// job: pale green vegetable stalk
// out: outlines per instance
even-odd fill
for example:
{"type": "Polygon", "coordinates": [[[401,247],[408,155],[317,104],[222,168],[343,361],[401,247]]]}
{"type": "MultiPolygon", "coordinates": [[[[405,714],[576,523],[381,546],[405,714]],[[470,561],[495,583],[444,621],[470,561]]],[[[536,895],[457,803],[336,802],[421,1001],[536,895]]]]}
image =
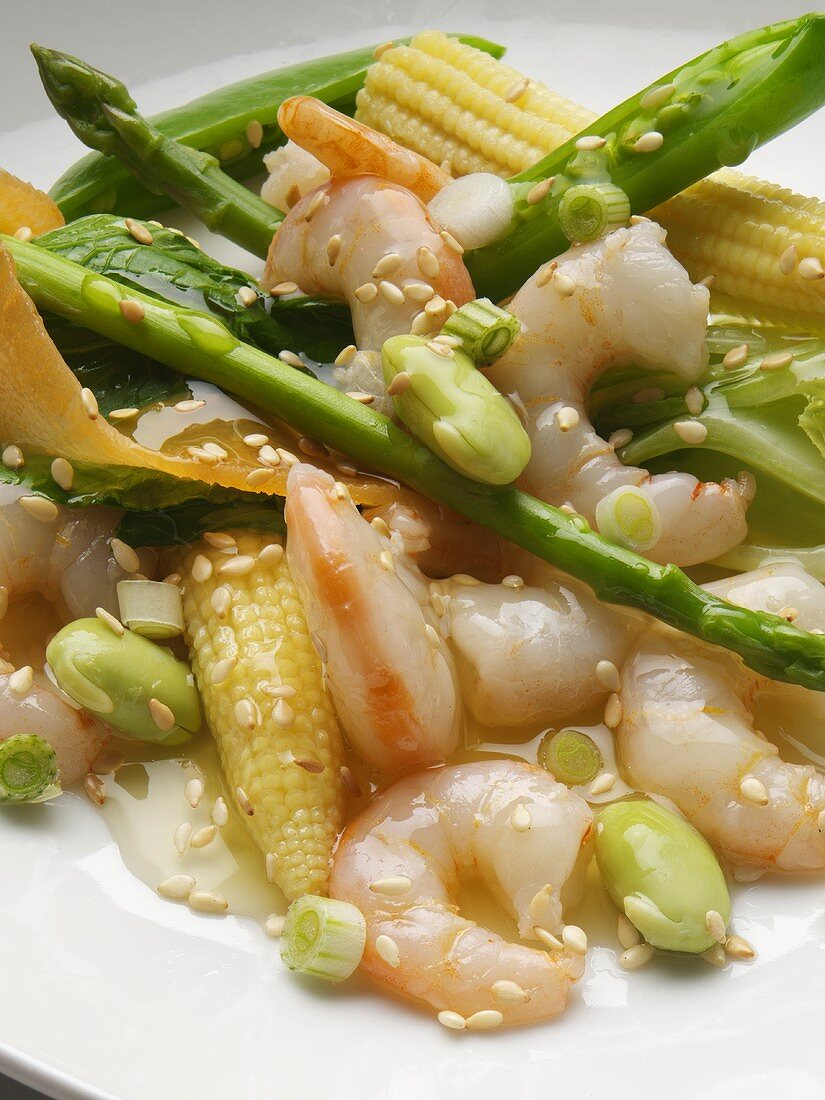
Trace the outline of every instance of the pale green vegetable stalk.
{"type": "Polygon", "coordinates": [[[565,191],[559,203],[558,214],[560,228],[570,242],[583,242],[592,241],[628,223],[631,213],[630,201],[626,193],[610,181],[575,186],[565,191]]]}
{"type": "Polygon", "coordinates": [[[287,969],[332,982],[338,982],[346,979],[356,970],[362,958],[366,942],[366,922],[360,911],[348,902],[311,895],[306,895],[290,904],[280,942],[281,957],[287,969]]]}
{"type": "Polygon", "coordinates": [[[55,752],[45,740],[34,734],[13,736],[0,742],[0,803],[30,803],[46,801],[60,794],[61,790],[58,780],[58,768],[55,752]]]}
{"type": "Polygon", "coordinates": [[[173,584],[140,579],[120,581],[116,587],[121,620],[133,633],[152,639],[162,640],[182,635],[184,627],[182,600],[179,588],[173,584]]]}
{"type": "Polygon", "coordinates": [[[591,782],[602,771],[603,759],[597,744],[586,734],[576,729],[566,729],[544,737],[538,749],[538,763],[560,782],[568,786],[578,786],[591,782]]]}
{"type": "Polygon", "coordinates": [[[654,500],[646,493],[634,486],[624,486],[614,490],[597,503],[595,517],[598,528],[604,536],[638,553],[642,553],[653,546],[659,541],[661,530],[659,510],[654,500]]]}
{"type": "Polygon", "coordinates": [[[484,298],[471,301],[462,306],[448,318],[442,329],[442,335],[453,336],[461,341],[460,347],[478,366],[488,366],[506,353],[521,328],[515,316],[484,298]]]}

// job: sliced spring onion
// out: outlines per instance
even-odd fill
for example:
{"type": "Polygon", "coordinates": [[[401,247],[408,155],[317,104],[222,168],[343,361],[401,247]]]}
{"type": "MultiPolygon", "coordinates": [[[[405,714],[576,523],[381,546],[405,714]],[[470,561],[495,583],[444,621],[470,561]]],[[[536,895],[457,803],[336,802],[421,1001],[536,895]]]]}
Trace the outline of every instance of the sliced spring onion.
{"type": "Polygon", "coordinates": [[[181,594],[177,586],[162,582],[138,579],[120,581],[116,587],[121,620],[131,631],[152,639],[166,639],[179,636],[183,633],[184,625],[181,594]]]}
{"type": "Polygon", "coordinates": [[[480,366],[489,365],[505,353],[520,330],[520,324],[514,315],[492,303],[489,299],[483,298],[468,302],[451,315],[443,327],[442,334],[458,338],[462,341],[461,348],[480,366]]]}
{"type": "Polygon", "coordinates": [[[360,963],[366,943],[366,925],[363,915],[355,906],[343,901],[311,895],[307,895],[292,903],[288,910],[280,942],[281,958],[288,969],[333,982],[342,981],[351,975],[360,963]]]}
{"type": "Polygon", "coordinates": [[[636,552],[641,553],[655,545],[660,538],[661,526],[659,511],[655,501],[647,494],[635,486],[623,486],[610,493],[597,504],[595,514],[597,527],[602,536],[636,552]]]}
{"type": "Polygon", "coordinates": [[[55,797],[61,793],[58,777],[58,770],[55,752],[45,740],[34,734],[11,736],[0,743],[0,803],[40,802],[55,797]]]}
{"type": "Polygon", "coordinates": [[[573,729],[566,729],[545,736],[540,744],[538,752],[538,763],[560,782],[568,786],[577,786],[588,783],[598,775],[603,766],[603,760],[600,750],[592,738],[580,731],[573,729]]]}
{"type": "Polygon", "coordinates": [[[617,186],[609,182],[575,185],[562,195],[558,211],[559,225],[570,242],[586,242],[594,240],[619,227],[628,223],[631,213],[630,203],[627,195],[617,186]]]}
{"type": "Polygon", "coordinates": [[[428,205],[428,210],[441,228],[448,231],[464,249],[471,250],[491,244],[506,234],[512,222],[514,209],[513,193],[508,183],[493,173],[480,172],[466,175],[455,180],[437,193],[428,205]]]}

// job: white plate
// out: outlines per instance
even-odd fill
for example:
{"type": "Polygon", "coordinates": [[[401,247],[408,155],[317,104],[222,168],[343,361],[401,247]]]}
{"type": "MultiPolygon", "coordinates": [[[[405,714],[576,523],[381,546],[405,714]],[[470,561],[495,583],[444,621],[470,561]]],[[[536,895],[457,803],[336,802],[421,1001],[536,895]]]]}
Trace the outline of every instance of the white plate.
{"type": "MultiPolygon", "coordinates": [[[[86,801],[70,793],[56,804],[0,816],[0,1069],[55,1096],[159,1100],[334,1096],[339,1100],[421,1100],[529,1098],[545,1095],[723,1100],[781,1095],[822,1096],[825,1090],[821,1042],[825,897],[820,883],[764,883],[735,890],[735,924],[759,949],[758,962],[717,972],[702,964],[660,963],[632,976],[617,971],[614,948],[596,946],[567,1013],[555,1024],[497,1034],[452,1034],[438,1027],[429,1017],[378,997],[363,985],[333,992],[293,980],[278,963],[277,948],[250,919],[199,917],[158,897],[127,870],[105,823],[86,801]]],[[[255,71],[431,26],[481,33],[508,44],[513,63],[598,110],[733,32],[798,13],[796,3],[638,2],[620,8],[603,0],[576,8],[543,0],[472,3],[361,3],[183,0],[124,6],[98,0],[32,0],[24,6],[1,0],[0,17],[0,164],[45,186],[81,151],[67,129],[48,109],[25,49],[30,39],[73,51],[128,79],[147,113],[255,71]]],[[[753,171],[811,192],[825,192],[825,118],[820,116],[753,156],[753,171]]]]}

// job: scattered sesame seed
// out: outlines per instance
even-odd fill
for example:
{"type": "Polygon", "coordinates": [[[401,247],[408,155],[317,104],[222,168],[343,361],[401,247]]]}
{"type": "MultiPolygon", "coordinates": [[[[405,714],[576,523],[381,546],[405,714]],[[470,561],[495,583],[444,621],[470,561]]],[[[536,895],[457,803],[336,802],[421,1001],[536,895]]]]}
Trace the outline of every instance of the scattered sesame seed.
{"type": "Polygon", "coordinates": [[[611,446],[615,449],[619,449],[629,443],[633,438],[633,432],[629,429],[619,429],[611,434],[608,441],[611,446]]]}
{"type": "Polygon", "coordinates": [[[11,443],[5,447],[2,452],[2,464],[9,469],[20,469],[24,464],[24,456],[20,447],[11,443]]]}
{"type": "Polygon", "coordinates": [[[552,885],[548,883],[535,893],[528,906],[528,915],[532,920],[537,921],[542,918],[548,907],[553,891],[552,885]]]}
{"type": "Polygon", "coordinates": [[[744,343],[728,351],[722,360],[722,364],[725,369],[735,369],[744,365],[749,357],[750,349],[748,343],[744,343]]]}
{"type": "Polygon", "coordinates": [[[627,917],[625,914],[620,912],[617,918],[617,937],[619,942],[623,949],[628,950],[642,943],[642,937],[638,930],[627,917]]]}
{"type": "Polygon", "coordinates": [[[688,390],[685,396],[685,402],[688,412],[693,416],[699,416],[703,410],[704,406],[704,398],[700,389],[695,386],[691,386],[688,390]]]}
{"type": "MultiPolygon", "coordinates": [[[[254,816],[254,808],[244,788],[238,785],[235,792],[235,796],[239,807],[246,816],[254,816]]],[[[273,859],[275,858],[273,854],[273,859]]]]}
{"type": "Polygon", "coordinates": [[[440,636],[433,626],[429,624],[425,624],[424,631],[426,637],[430,645],[435,649],[440,648],[440,636]]]}
{"type": "Polygon", "coordinates": [[[184,399],[176,403],[173,408],[176,412],[183,413],[189,413],[197,411],[205,406],[206,402],[200,399],[184,399]]]}
{"type": "Polygon", "coordinates": [[[123,754],[116,750],[108,750],[99,753],[92,763],[92,771],[98,775],[104,775],[116,773],[123,765],[125,761],[123,754]]]}
{"type": "Polygon", "coordinates": [[[402,288],[405,298],[415,301],[425,303],[431,300],[435,294],[434,288],[429,284],[421,282],[412,282],[407,284],[402,288]]]}
{"type": "Polygon", "coordinates": [[[334,365],[339,366],[345,366],[350,364],[357,351],[356,345],[350,344],[343,348],[334,361],[334,365]]]}
{"type": "Polygon", "coordinates": [[[373,283],[365,283],[355,289],[354,294],[357,299],[363,304],[368,304],[374,301],[378,295],[378,287],[373,283]]]}
{"type": "Polygon", "coordinates": [[[576,284],[572,278],[557,270],[553,276],[553,284],[558,294],[563,298],[567,298],[572,296],[576,289],[576,284]]]}
{"type": "Polygon", "coordinates": [[[244,436],[243,439],[244,444],[255,449],[261,448],[269,443],[269,437],[262,433],[251,433],[244,436]]]}
{"type": "Polygon", "coordinates": [[[267,852],[265,859],[265,873],[268,882],[273,883],[277,872],[277,858],[276,854],[272,852],[267,852]]]}
{"type": "Polygon", "coordinates": [[[11,673],[8,678],[8,688],[15,694],[22,695],[26,695],[31,691],[34,681],[33,666],[25,665],[11,673]]]}
{"type": "Polygon", "coordinates": [[[140,323],[145,317],[145,309],[142,303],[138,301],[126,298],[122,298],[118,304],[121,314],[128,323],[133,324],[140,323]]]}
{"type": "Polygon", "coordinates": [[[800,613],[797,608],[790,606],[783,606],[777,613],[778,616],[784,619],[789,623],[793,623],[800,613]]]}
{"type": "Polygon", "coordinates": [[[196,461],[209,466],[214,466],[219,463],[220,457],[211,451],[205,449],[205,447],[195,446],[188,446],[187,451],[191,458],[196,461]]]}
{"type": "Polygon", "coordinates": [[[259,552],[257,558],[258,562],[266,566],[274,566],[280,563],[284,555],[284,548],[280,543],[275,542],[265,545],[259,552]]]}
{"type": "Polygon", "coordinates": [[[348,766],[344,765],[339,768],[339,773],[342,783],[347,791],[354,797],[360,797],[363,793],[359,784],[352,770],[348,766]]]}
{"type": "Polygon", "coordinates": [[[401,875],[397,875],[374,881],[370,883],[369,888],[371,892],[386,896],[395,897],[403,896],[409,892],[413,883],[408,877],[401,875]]]}
{"type": "Polygon", "coordinates": [[[184,789],[185,799],[193,809],[197,808],[203,796],[205,790],[203,780],[198,777],[194,777],[187,782],[184,789]]]}
{"type": "Polygon", "coordinates": [[[720,944],[724,944],[726,939],[726,929],[725,920],[717,910],[708,910],[705,916],[705,926],[709,934],[720,944]]]}
{"type": "Polygon", "coordinates": [[[555,936],[547,930],[539,926],[535,926],[532,931],[533,936],[537,939],[541,941],[544,945],[552,950],[563,950],[563,943],[555,936]]]}
{"type": "Polygon", "coordinates": [[[399,269],[402,263],[402,258],[397,252],[391,252],[380,258],[373,269],[372,276],[375,279],[380,279],[393,274],[399,269]]]}
{"type": "Polygon", "coordinates": [[[298,289],[297,284],[291,281],[285,281],[271,288],[269,292],[272,297],[279,297],[295,293],[298,289]]]}
{"type": "Polygon", "coordinates": [[[740,471],[737,477],[737,486],[741,497],[748,503],[752,502],[756,495],[757,489],[757,484],[755,476],[750,471],[740,471]]]}
{"type": "Polygon", "coordinates": [[[340,502],[349,501],[351,500],[351,496],[347,487],[341,481],[335,481],[331,493],[335,500],[340,502]]]}
{"type": "Polygon", "coordinates": [[[741,780],[739,786],[739,792],[742,799],[747,802],[755,805],[764,806],[768,805],[769,799],[767,789],[763,783],[756,777],[752,775],[745,775],[741,780]]]}
{"type": "Polygon", "coordinates": [[[291,366],[300,368],[304,367],[304,363],[299,355],[289,350],[283,350],[279,353],[278,357],[281,361],[291,366]]]}
{"type": "Polygon", "coordinates": [[[14,233],[14,238],[25,243],[30,242],[33,238],[33,232],[31,228],[27,226],[20,226],[14,233]]]}
{"type": "Polygon", "coordinates": [[[595,671],[595,677],[598,684],[606,690],[613,692],[619,692],[621,685],[621,680],[618,668],[612,661],[606,659],[598,661],[595,671]]]}
{"type": "Polygon", "coordinates": [[[465,250],[463,246],[458,241],[449,231],[441,229],[440,236],[445,245],[451,250],[455,252],[459,255],[463,255],[465,250]]]}
{"type": "Polygon", "coordinates": [[[53,502],[43,497],[35,496],[22,496],[17,500],[21,506],[29,515],[38,520],[45,523],[50,523],[55,521],[59,513],[58,506],[53,502]]]}
{"type": "Polygon", "coordinates": [[[96,607],[95,612],[96,617],[102,622],[118,636],[122,638],[125,634],[125,628],[121,622],[113,615],[103,607],[96,607]]]}
{"type": "Polygon", "coordinates": [[[323,445],[308,437],[304,436],[299,438],[298,443],[299,449],[305,454],[311,457],[320,458],[328,457],[329,453],[328,449],[323,445]]]}
{"type": "Polygon", "coordinates": [[[428,279],[433,279],[437,278],[440,272],[440,263],[434,252],[428,246],[420,246],[416,252],[416,259],[419,270],[424,277],[428,279]]]}
{"type": "Polygon", "coordinates": [[[728,935],[724,942],[724,950],[729,957],[737,959],[750,959],[754,958],[756,953],[754,948],[751,943],[742,937],[735,935],[728,935]]]}
{"type": "Polygon", "coordinates": [[[711,274],[699,280],[695,285],[704,287],[708,289],[712,288],[717,280],[717,276],[715,274],[711,274]]]}
{"type": "Polygon", "coordinates": [[[448,1010],[443,1010],[438,1013],[436,1018],[440,1024],[449,1029],[454,1030],[462,1030],[466,1028],[466,1021],[464,1017],[458,1013],[448,1010]]]}
{"type": "Polygon", "coordinates": [[[346,391],[346,396],[362,404],[367,405],[374,403],[376,395],[362,391],[346,391]]]}
{"type": "Polygon", "coordinates": [[[51,464],[51,476],[58,486],[65,491],[70,491],[73,485],[74,470],[70,462],[61,456],[53,460],[51,464]]]}
{"type": "Polygon", "coordinates": [[[777,352],[763,358],[759,365],[759,369],[763,371],[771,371],[784,369],[790,366],[793,361],[793,355],[789,352],[777,352]]]}
{"type": "Polygon", "coordinates": [[[604,772],[597,776],[592,782],[589,789],[589,794],[594,797],[607,793],[612,790],[616,783],[617,779],[613,773],[609,772],[604,772]]]}
{"type": "Polygon", "coordinates": [[[649,963],[653,956],[654,952],[653,948],[647,943],[640,943],[625,950],[619,959],[620,966],[627,971],[634,971],[639,969],[649,963]]]}
{"type": "Polygon", "coordinates": [[[538,272],[535,278],[537,287],[541,288],[548,284],[555,274],[558,267],[557,261],[553,260],[543,266],[538,272]]]}
{"type": "Polygon", "coordinates": [[[234,707],[234,716],[237,723],[246,730],[251,731],[255,729],[258,725],[258,714],[254,702],[250,699],[245,697],[237,701],[234,707]]]}
{"type": "Polygon", "coordinates": [[[378,284],[378,288],[383,297],[389,302],[394,305],[401,305],[404,301],[404,294],[399,286],[383,278],[378,284]]]}
{"type": "Polygon", "coordinates": [[[389,537],[391,533],[388,525],[382,516],[374,516],[370,522],[372,527],[381,535],[385,537],[389,537]]]}
{"type": "Polygon", "coordinates": [[[192,835],[190,841],[190,847],[193,849],[199,849],[207,846],[213,841],[218,831],[218,826],[213,823],[196,830],[192,835]]]}
{"type": "Polygon", "coordinates": [[[727,959],[724,948],[721,944],[716,944],[706,951],[701,953],[701,957],[712,966],[719,969],[723,968],[727,964],[727,959]]]}
{"type": "Polygon", "coordinates": [[[659,131],[648,131],[637,139],[633,145],[633,151],[639,153],[647,153],[659,150],[664,143],[664,137],[659,131]]]}
{"type": "Polygon", "coordinates": [[[569,406],[565,406],[556,412],[555,419],[559,430],[563,433],[565,433],[577,427],[580,423],[580,413],[573,407],[569,406]]]}
{"type": "Polygon", "coordinates": [[[375,941],[375,949],[380,958],[389,966],[394,969],[398,967],[400,963],[400,952],[397,944],[390,936],[382,934],[377,937],[375,941]]]}
{"type": "Polygon", "coordinates": [[[196,881],[192,876],[184,874],[178,874],[170,877],[159,884],[157,888],[157,893],[164,897],[169,899],[180,900],[188,898],[196,886],[196,881]]]}
{"type": "Polygon", "coordinates": [[[514,103],[522,97],[528,89],[530,84],[529,78],[523,77],[510,86],[504,97],[506,102],[510,104],[514,103]]]}
{"type": "Polygon", "coordinates": [[[278,726],[282,728],[286,728],[292,725],[295,719],[295,711],[284,698],[278,698],[273,708],[273,719],[278,726]]]}
{"type": "Polygon", "coordinates": [[[266,919],[263,926],[265,934],[270,937],[276,939],[281,937],[285,924],[285,916],[277,914],[271,914],[266,919]]]}
{"type": "Polygon", "coordinates": [[[519,803],[512,812],[509,819],[510,826],[517,832],[523,833],[529,831],[532,826],[532,817],[527,807],[523,804],[519,803]]]}
{"type": "Polygon", "coordinates": [[[257,458],[262,465],[270,467],[275,467],[279,465],[281,461],[280,453],[269,444],[265,442],[258,451],[257,458]]]}
{"type": "Polygon", "coordinates": [[[588,946],[587,936],[583,929],[575,925],[566,925],[562,931],[562,940],[564,947],[568,949],[571,953],[582,955],[586,954],[588,946]]]}
{"type": "Polygon", "coordinates": [[[252,287],[244,286],[238,290],[236,297],[241,305],[248,308],[255,304],[258,299],[258,294],[252,287]]]}
{"type": "Polygon", "coordinates": [[[526,198],[527,203],[532,205],[536,204],[546,197],[555,182],[555,177],[551,177],[540,181],[533,186],[528,192],[526,198]]]}
{"type": "Polygon", "coordinates": [[[395,562],[392,553],[388,550],[382,550],[379,555],[379,560],[382,567],[389,572],[395,572],[395,562]]]}
{"type": "Polygon", "coordinates": [[[303,221],[310,222],[315,215],[321,209],[327,205],[330,201],[328,193],[324,190],[318,189],[309,200],[303,212],[303,221]]]}
{"type": "Polygon", "coordinates": [[[799,262],[798,269],[799,276],[808,281],[817,281],[825,278],[825,269],[819,259],[814,257],[806,257],[799,262]]]}
{"type": "Polygon", "coordinates": [[[292,209],[302,197],[300,188],[297,184],[293,183],[288,189],[285,196],[285,204],[288,210],[292,209]]]}
{"type": "Polygon", "coordinates": [[[613,729],[617,728],[622,721],[623,711],[622,703],[618,694],[614,692],[609,696],[604,713],[604,723],[608,728],[613,729]]]}
{"type": "Polygon", "coordinates": [[[705,442],[708,436],[708,431],[705,425],[695,420],[689,421],[679,421],[673,424],[675,432],[683,442],[692,445],[699,445],[705,442]]]}
{"type": "Polygon", "coordinates": [[[509,1004],[522,1004],[527,1003],[530,999],[530,994],[517,983],[510,980],[498,980],[492,983],[491,991],[493,998],[500,1003],[509,1004]]]}
{"type": "Polygon", "coordinates": [[[326,249],[328,264],[333,267],[337,261],[340,254],[342,243],[342,239],[340,234],[334,234],[328,239],[326,249]]]}
{"type": "Polygon", "coordinates": [[[139,243],[149,246],[153,245],[153,237],[150,231],[142,224],[128,217],[125,220],[125,227],[133,238],[139,243]]]}
{"type": "Polygon", "coordinates": [[[137,416],[140,410],[136,407],[123,407],[111,411],[108,415],[108,420],[115,422],[131,419],[137,416]]]}
{"type": "Polygon", "coordinates": [[[84,789],[87,796],[93,803],[100,806],[104,804],[106,800],[105,788],[103,782],[100,777],[90,772],[84,777],[84,789]]]}
{"type": "Polygon", "coordinates": [[[252,148],[259,149],[263,141],[264,131],[262,124],[257,120],[251,120],[247,125],[245,133],[247,141],[252,148]]]}
{"type": "Polygon", "coordinates": [[[676,90],[676,86],[672,83],[669,83],[651,88],[643,95],[640,101],[640,105],[644,111],[653,111],[669,100],[676,90]]]}
{"type": "Polygon", "coordinates": [[[271,696],[277,698],[294,698],[297,694],[297,690],[293,686],[285,684],[271,684],[264,687],[265,692],[271,696]]]}
{"type": "Polygon", "coordinates": [[[210,913],[225,912],[228,908],[228,902],[223,896],[215,892],[195,890],[188,896],[188,903],[191,908],[198,911],[210,913]]]}
{"type": "Polygon", "coordinates": [[[397,396],[405,392],[409,389],[412,383],[412,379],[408,372],[404,371],[400,371],[392,380],[389,384],[386,391],[389,396],[397,396]]]}
{"type": "Polygon", "coordinates": [[[173,836],[173,843],[179,855],[183,856],[188,849],[192,833],[192,825],[188,822],[183,822],[176,827],[173,836]]]}
{"type": "Polygon", "coordinates": [[[379,60],[383,54],[394,47],[394,41],[387,41],[375,47],[372,55],[375,60],[379,60]]]}
{"type": "Polygon", "coordinates": [[[210,532],[204,532],[202,536],[203,540],[213,547],[220,550],[237,549],[237,540],[231,534],[224,532],[210,532]]]}
{"type": "Polygon", "coordinates": [[[261,486],[271,479],[275,475],[275,471],[271,468],[267,467],[259,467],[250,471],[246,476],[245,480],[251,487],[256,488],[261,486]]]}
{"type": "Polygon", "coordinates": [[[778,265],[781,273],[787,275],[792,274],[796,267],[798,262],[798,250],[796,244],[790,244],[781,254],[778,261],[778,265]]]}
{"type": "Polygon", "coordinates": [[[525,583],[523,577],[513,574],[505,576],[500,583],[505,587],[515,590],[523,588],[525,583]]]}
{"type": "Polygon", "coordinates": [[[139,571],[140,567],[140,560],[138,555],[134,549],[122,540],[118,538],[113,538],[110,543],[110,548],[114,559],[118,566],[126,573],[135,573],[139,571]]]}
{"type": "Polygon", "coordinates": [[[575,143],[576,149],[580,151],[595,151],[602,148],[606,145],[606,138],[596,135],[586,135],[579,138],[575,143]]]}
{"type": "Polygon", "coordinates": [[[222,563],[217,570],[218,574],[224,576],[238,577],[247,575],[254,569],[256,562],[256,558],[251,555],[239,555],[222,563]]]}
{"type": "Polygon", "coordinates": [[[469,1030],[486,1030],[493,1029],[501,1025],[504,1018],[502,1013],[497,1010],[489,1009],[474,1012],[466,1021],[466,1028],[469,1030]]]}
{"type": "Polygon", "coordinates": [[[153,722],[161,731],[167,732],[173,729],[176,723],[175,715],[171,708],[155,697],[149,699],[148,709],[153,722]]]}
{"type": "Polygon", "coordinates": [[[427,341],[425,345],[427,349],[443,358],[454,358],[454,351],[448,344],[432,339],[434,340],[427,341]]]}
{"type": "Polygon", "coordinates": [[[440,295],[436,294],[431,300],[424,305],[424,314],[432,318],[444,313],[446,310],[446,301],[440,295]]]}
{"type": "Polygon", "coordinates": [[[214,665],[211,676],[211,684],[218,685],[225,682],[238,663],[238,658],[235,654],[231,656],[220,660],[214,665]]]}

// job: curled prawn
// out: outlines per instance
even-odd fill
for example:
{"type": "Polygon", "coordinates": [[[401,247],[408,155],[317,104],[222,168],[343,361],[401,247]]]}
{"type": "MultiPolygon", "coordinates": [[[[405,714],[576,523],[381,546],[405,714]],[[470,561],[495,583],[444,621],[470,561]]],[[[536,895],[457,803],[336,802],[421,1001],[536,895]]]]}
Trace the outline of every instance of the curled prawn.
{"type": "Polygon", "coordinates": [[[419,1003],[470,1018],[483,1011],[478,1024],[519,1023],[552,1017],[564,1009],[570,984],[583,973],[583,956],[559,945],[547,951],[510,942],[460,915],[455,899],[460,881],[478,876],[516,921],[521,938],[551,940],[563,927],[563,886],[573,877],[592,829],[592,814],[587,804],[541,769],[519,762],[500,760],[428,771],[402,779],[378,796],[345,830],[333,860],[330,895],[354,903],[366,917],[367,939],[362,968],[385,989],[419,1003]]]}
{"type": "MultiPolygon", "coordinates": [[[[53,519],[45,521],[35,517],[19,502],[24,492],[16,487],[4,486],[0,492],[0,583],[4,603],[37,595],[54,604],[61,617],[67,620],[94,614],[98,606],[117,612],[116,583],[124,575],[112,559],[109,544],[114,533],[118,514],[105,508],[68,509],[58,506],[53,519]]],[[[83,777],[112,735],[107,725],[74,705],[48,681],[23,677],[23,689],[12,663],[6,660],[0,661],[0,739],[20,734],[36,734],[48,742],[56,753],[61,783],[66,786],[83,777]]]]}
{"type": "Polygon", "coordinates": [[[444,761],[457,748],[460,730],[461,705],[453,662],[444,640],[435,628],[437,620],[427,603],[429,592],[424,578],[390,540],[363,519],[346,493],[326,473],[302,463],[290,469],[285,513],[288,531],[287,551],[291,573],[299,590],[309,627],[318,641],[328,686],[343,727],[354,747],[366,761],[390,772],[444,761]]]}
{"type": "Polygon", "coordinates": [[[598,436],[588,418],[586,403],[591,386],[600,373],[611,366],[628,364],[669,369],[688,379],[696,377],[706,362],[705,338],[708,303],[707,289],[692,285],[686,273],[664,246],[665,232],[652,221],[642,220],[595,242],[574,247],[535,274],[518,292],[508,308],[519,318],[523,329],[508,352],[487,374],[502,392],[517,396],[526,409],[533,455],[520,481],[524,489],[557,506],[568,501],[595,526],[597,504],[614,489],[627,485],[639,486],[656,504],[661,521],[661,537],[647,553],[653,560],[685,565],[709,560],[737,545],[745,537],[749,487],[734,480],[704,484],[685,472],[651,475],[645,470],[622,465],[610,444],[598,436]]]}
{"type": "MultiPolygon", "coordinates": [[[[704,836],[738,866],[789,872],[825,871],[825,775],[810,766],[782,761],[777,748],[758,730],[753,712],[769,703],[786,707],[795,717],[796,726],[807,712],[815,717],[820,727],[825,717],[822,696],[817,692],[768,680],[747,670],[730,654],[704,647],[673,634],[649,631],[631,654],[621,672],[622,719],[617,732],[618,757],[629,781],[647,791],[670,797],[704,836]]],[[[793,563],[764,568],[709,587],[741,606],[776,612],[793,604],[798,627],[821,630],[825,625],[825,588],[793,563]]]]}

